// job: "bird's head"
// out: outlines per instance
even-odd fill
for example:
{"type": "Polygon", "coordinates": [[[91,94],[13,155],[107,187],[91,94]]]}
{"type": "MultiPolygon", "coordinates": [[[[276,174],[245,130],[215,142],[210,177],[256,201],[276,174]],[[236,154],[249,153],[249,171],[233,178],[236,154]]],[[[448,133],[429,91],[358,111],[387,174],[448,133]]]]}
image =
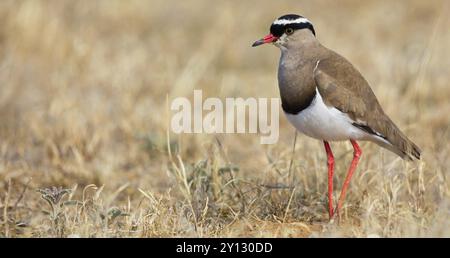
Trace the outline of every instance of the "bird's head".
{"type": "Polygon", "coordinates": [[[313,26],[311,22],[307,19],[299,15],[293,14],[289,14],[280,17],[273,22],[270,28],[270,33],[263,38],[254,42],[252,46],[255,47],[263,44],[272,43],[278,47],[283,47],[290,40],[300,33],[307,33],[307,35],[313,35],[315,38],[315,31],[313,26]]]}

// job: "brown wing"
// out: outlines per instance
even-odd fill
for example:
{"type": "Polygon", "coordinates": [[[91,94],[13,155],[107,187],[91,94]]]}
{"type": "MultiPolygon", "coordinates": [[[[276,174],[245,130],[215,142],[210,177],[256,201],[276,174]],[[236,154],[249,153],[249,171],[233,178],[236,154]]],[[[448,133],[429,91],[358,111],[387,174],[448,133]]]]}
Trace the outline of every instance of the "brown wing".
{"type": "Polygon", "coordinates": [[[323,97],[325,104],[335,107],[341,111],[348,114],[355,122],[353,125],[369,133],[377,135],[391,144],[387,144],[383,141],[374,141],[379,145],[392,151],[403,158],[412,159],[412,156],[420,160],[420,149],[404,135],[383,111],[375,95],[371,89],[368,83],[358,71],[344,58],[333,52],[326,58],[319,61],[314,72],[314,78],[319,92],[323,97]]]}

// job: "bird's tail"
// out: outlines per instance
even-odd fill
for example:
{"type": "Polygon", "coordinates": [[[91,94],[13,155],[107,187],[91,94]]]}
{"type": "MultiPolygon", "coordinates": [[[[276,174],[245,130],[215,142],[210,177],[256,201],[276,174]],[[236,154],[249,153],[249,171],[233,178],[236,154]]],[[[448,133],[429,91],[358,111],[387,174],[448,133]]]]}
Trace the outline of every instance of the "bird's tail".
{"type": "Polygon", "coordinates": [[[383,121],[384,125],[381,127],[385,130],[382,130],[386,140],[389,143],[378,141],[376,141],[377,144],[395,153],[404,159],[412,161],[412,160],[416,159],[420,160],[421,155],[421,151],[419,147],[405,136],[403,132],[401,132],[399,128],[389,119],[386,115],[383,121]]]}

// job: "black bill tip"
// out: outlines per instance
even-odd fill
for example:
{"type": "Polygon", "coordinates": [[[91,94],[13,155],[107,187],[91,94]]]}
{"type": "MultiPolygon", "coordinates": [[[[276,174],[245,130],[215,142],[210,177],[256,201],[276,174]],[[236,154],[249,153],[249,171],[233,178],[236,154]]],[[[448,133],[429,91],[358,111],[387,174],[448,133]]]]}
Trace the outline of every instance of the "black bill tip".
{"type": "Polygon", "coordinates": [[[261,39],[257,41],[252,44],[252,47],[256,47],[261,45],[265,43],[264,39],[261,39]]]}

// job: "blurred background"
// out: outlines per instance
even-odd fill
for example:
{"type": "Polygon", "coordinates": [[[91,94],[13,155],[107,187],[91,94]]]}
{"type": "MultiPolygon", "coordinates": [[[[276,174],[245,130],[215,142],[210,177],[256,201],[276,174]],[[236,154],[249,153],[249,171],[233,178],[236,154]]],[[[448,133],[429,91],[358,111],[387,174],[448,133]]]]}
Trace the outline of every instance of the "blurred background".
{"type": "MultiPolygon", "coordinates": [[[[209,1],[205,0],[175,1],[158,0],[38,1],[1,0],[0,5],[0,210],[0,236],[190,236],[325,236],[449,236],[450,195],[449,162],[450,63],[449,2],[444,0],[358,1],[354,0],[280,1],[209,1]],[[170,117],[168,102],[181,95],[192,99],[194,89],[202,89],[205,97],[279,97],[276,78],[279,50],[271,46],[251,48],[252,43],[268,33],[269,26],[277,17],[289,13],[301,14],[313,22],[320,42],[349,59],[367,79],[386,112],[406,134],[422,148],[424,154],[421,162],[407,163],[372,144],[363,144],[363,158],[347,199],[345,227],[323,228],[322,224],[326,221],[326,168],[325,155],[320,142],[299,135],[293,152],[294,130],[280,114],[280,143],[267,146],[259,145],[259,135],[174,135],[167,130],[170,117]],[[50,216],[44,211],[46,203],[35,190],[58,185],[72,191],[64,197],[71,205],[49,204],[63,207],[60,213],[50,216]]],[[[336,182],[340,186],[351,157],[351,147],[346,143],[335,143],[334,150],[338,159],[336,182]]]]}

